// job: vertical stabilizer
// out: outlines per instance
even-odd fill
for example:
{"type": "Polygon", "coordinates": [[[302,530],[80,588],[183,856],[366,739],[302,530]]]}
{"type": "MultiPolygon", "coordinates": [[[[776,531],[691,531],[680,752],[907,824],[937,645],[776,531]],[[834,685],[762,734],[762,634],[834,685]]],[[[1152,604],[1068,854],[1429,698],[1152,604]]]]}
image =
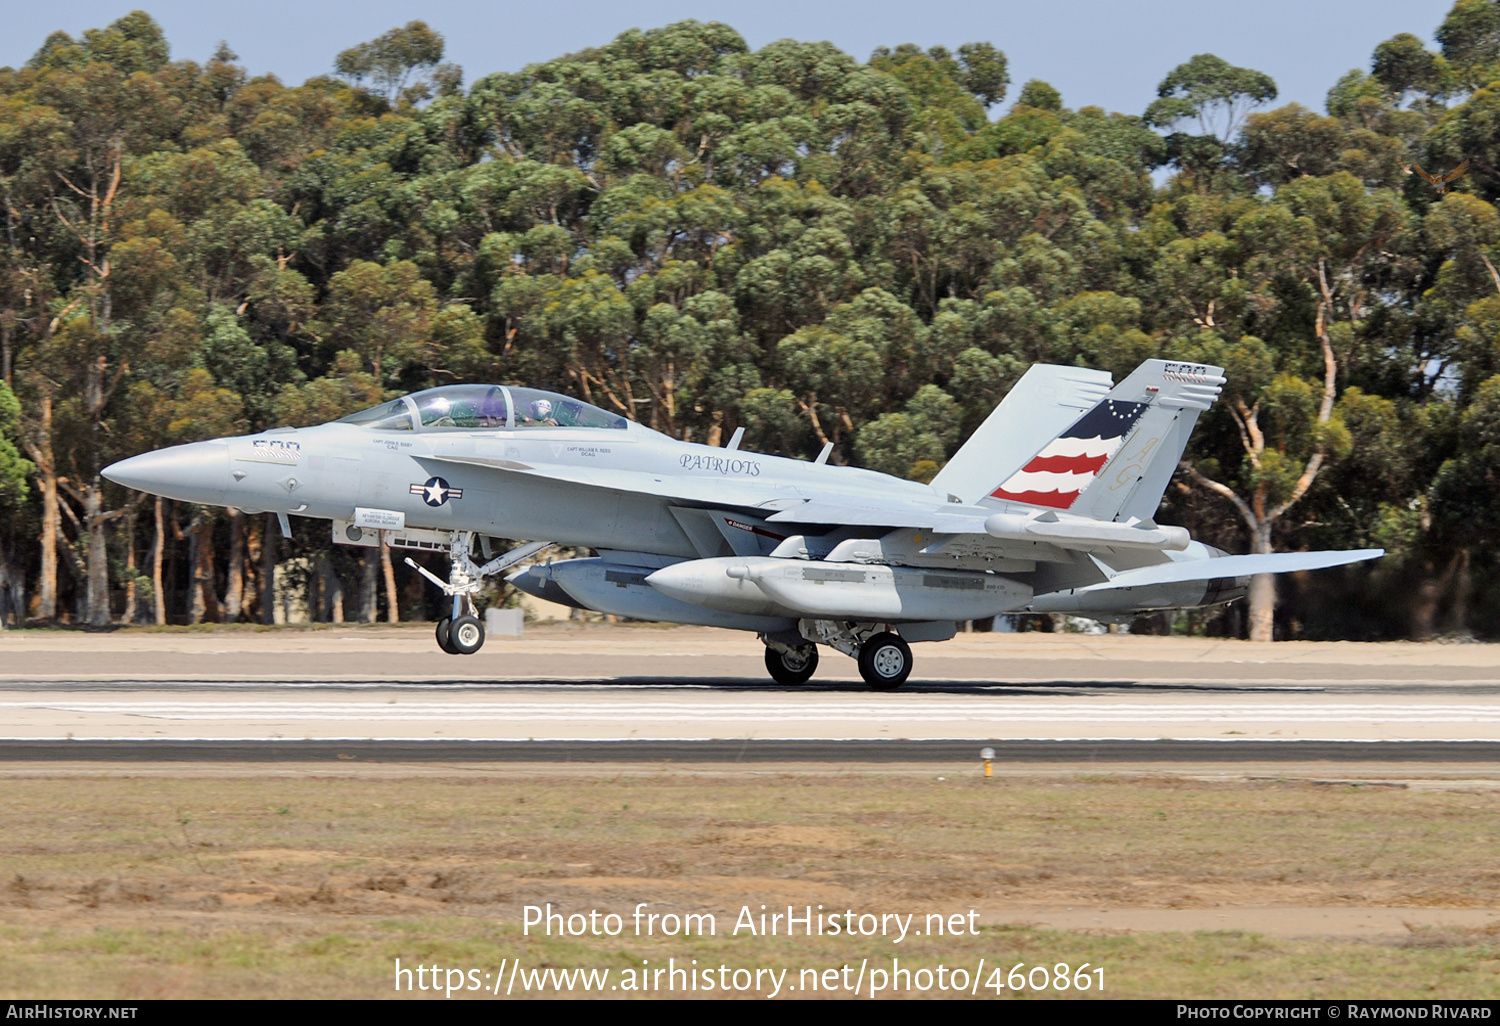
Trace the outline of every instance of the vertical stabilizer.
{"type": "Polygon", "coordinates": [[[1037,439],[1058,433],[1078,419],[1080,413],[1095,406],[1112,386],[1111,376],[1105,371],[1063,366],[1039,364],[1032,366],[932,481],[932,486],[973,505],[991,492],[998,477],[1017,469],[1035,453],[1037,439]]]}
{"type": "Polygon", "coordinates": [[[1223,385],[1222,367],[1149,359],[1084,414],[1037,448],[1038,431],[1033,428],[1026,436],[1033,440],[1032,455],[985,494],[985,504],[1011,503],[1069,512],[1101,520],[1152,520],[1200,413],[1211,406],[1223,385]]]}

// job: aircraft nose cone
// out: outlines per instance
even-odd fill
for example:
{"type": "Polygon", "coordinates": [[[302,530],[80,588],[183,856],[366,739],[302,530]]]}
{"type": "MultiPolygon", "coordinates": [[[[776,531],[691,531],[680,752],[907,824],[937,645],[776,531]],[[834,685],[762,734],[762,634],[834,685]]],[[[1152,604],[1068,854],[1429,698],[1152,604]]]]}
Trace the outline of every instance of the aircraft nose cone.
{"type": "Polygon", "coordinates": [[[229,472],[229,447],[225,442],[209,441],[175,446],[131,457],[113,464],[101,471],[104,477],[125,487],[178,500],[208,504],[223,504],[229,472]]]}

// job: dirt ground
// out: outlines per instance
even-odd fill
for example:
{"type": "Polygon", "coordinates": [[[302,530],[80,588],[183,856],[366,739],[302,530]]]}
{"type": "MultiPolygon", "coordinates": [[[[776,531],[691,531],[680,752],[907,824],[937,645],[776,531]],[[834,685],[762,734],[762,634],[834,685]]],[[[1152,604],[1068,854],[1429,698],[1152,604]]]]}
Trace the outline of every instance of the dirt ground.
{"type": "Polygon", "coordinates": [[[785,968],[793,981],[835,966],[969,966],[976,996],[1014,996],[986,966],[1103,966],[1107,997],[1500,997],[1500,791],[1488,780],[1405,782],[1059,773],[996,777],[917,767],[849,775],[811,767],[707,772],[688,767],[349,767],[59,768],[10,766],[0,773],[0,997],[395,997],[394,963],[475,969],[474,982],[511,967],[603,967],[620,974],[666,963],[785,968]],[[764,936],[730,928],[759,909],[912,916],[909,936],[764,936]],[[619,914],[622,936],[522,934],[524,906],[550,906],[560,915],[619,914]],[[630,916],[640,903],[660,915],[713,914],[714,936],[635,936],[630,916]],[[916,934],[938,914],[958,935],[916,934]]]}

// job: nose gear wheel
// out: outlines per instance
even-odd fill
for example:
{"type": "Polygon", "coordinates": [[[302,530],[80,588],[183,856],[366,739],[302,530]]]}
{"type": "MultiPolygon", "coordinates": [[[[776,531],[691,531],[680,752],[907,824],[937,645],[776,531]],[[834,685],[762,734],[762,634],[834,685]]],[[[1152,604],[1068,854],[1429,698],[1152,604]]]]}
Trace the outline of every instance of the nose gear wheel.
{"type": "Polygon", "coordinates": [[[449,632],[452,621],[452,616],[445,616],[437,622],[435,630],[436,639],[439,646],[446,654],[459,654],[452,648],[449,636],[449,632]]]}
{"type": "Polygon", "coordinates": [[[448,632],[449,646],[455,654],[466,655],[476,653],[483,644],[485,635],[483,624],[475,617],[466,615],[453,620],[448,632]]]}

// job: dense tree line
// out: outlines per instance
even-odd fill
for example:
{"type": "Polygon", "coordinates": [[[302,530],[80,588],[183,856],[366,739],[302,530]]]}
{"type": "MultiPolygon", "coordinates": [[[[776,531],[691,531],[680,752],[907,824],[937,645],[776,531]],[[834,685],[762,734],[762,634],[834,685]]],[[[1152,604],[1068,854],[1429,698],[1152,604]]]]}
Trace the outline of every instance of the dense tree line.
{"type": "MultiPolygon", "coordinates": [[[[340,416],[400,392],[459,379],[526,383],[574,394],[676,437],[715,444],[743,426],[746,446],[796,457],[833,443],[835,460],[928,480],[1033,361],[1076,363],[1123,373],[1151,355],[1208,360],[1229,368],[1225,397],[1200,427],[1162,516],[1231,551],[1384,545],[1392,554],[1373,565],[1281,583],[1277,636],[1381,638],[1496,632],[1500,441],[1500,2],[1458,0],[1429,48],[1402,33],[1332,85],[1325,113],[1281,105],[1270,77],[1202,54],[1171,70],[1141,116],[1069,107],[1049,84],[1031,80],[1002,113],[1011,86],[1005,55],[990,44],[879,49],[864,64],[829,44],[779,40],[753,53],[730,26],[690,22],[623,34],[607,45],[465,84],[436,33],[418,21],[335,56],[335,74],[292,86],[248,72],[225,44],[205,64],[173,59],[158,25],[141,11],[78,38],[55,32],[21,69],[0,68],[0,626],[32,620],[94,623],[269,619],[272,568],[293,555],[319,618],[363,617],[424,615],[421,582],[378,556],[335,550],[312,523],[288,543],[259,519],[124,493],[98,476],[108,461],[156,446],[340,416]],[[1469,158],[1472,170],[1442,196],[1410,169],[1444,171],[1469,158]]],[[[1271,636],[1273,599],[1265,592],[1209,629],[1271,636]]]]}

